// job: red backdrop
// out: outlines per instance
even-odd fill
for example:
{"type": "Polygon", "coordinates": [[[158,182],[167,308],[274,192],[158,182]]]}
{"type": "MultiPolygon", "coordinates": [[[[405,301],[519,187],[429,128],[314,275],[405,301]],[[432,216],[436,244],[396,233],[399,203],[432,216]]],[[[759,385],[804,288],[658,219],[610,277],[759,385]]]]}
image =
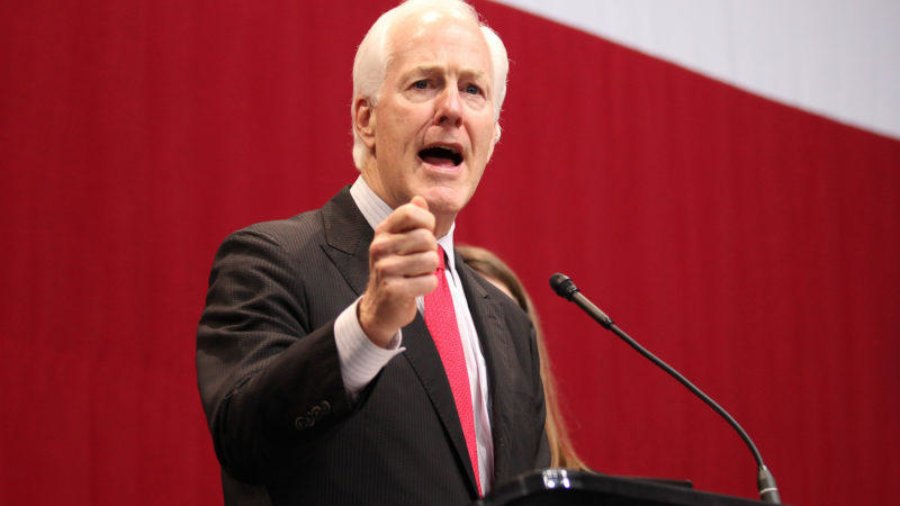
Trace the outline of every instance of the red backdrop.
{"type": "MultiPolygon", "coordinates": [[[[898,400],[900,340],[900,143],[761,99],[594,37],[500,6],[479,1],[478,7],[506,41],[513,61],[501,143],[475,199],[459,219],[459,240],[494,248],[518,270],[540,308],[575,443],[592,467],[608,473],[690,477],[699,488],[754,497],[754,464],[736,435],[689,394],[548,290],[546,279],[558,269],[566,272],[625,328],[720,400],[754,436],[779,480],[785,500],[796,505],[889,504],[900,499],[900,404],[898,400]]],[[[218,470],[194,385],[194,334],[213,252],[227,232],[256,221],[291,215],[319,205],[357,175],[350,158],[349,109],[352,53],[367,28],[391,2],[110,1],[60,2],[12,0],[0,6],[0,287],[0,504],[219,504],[218,470]]]]}

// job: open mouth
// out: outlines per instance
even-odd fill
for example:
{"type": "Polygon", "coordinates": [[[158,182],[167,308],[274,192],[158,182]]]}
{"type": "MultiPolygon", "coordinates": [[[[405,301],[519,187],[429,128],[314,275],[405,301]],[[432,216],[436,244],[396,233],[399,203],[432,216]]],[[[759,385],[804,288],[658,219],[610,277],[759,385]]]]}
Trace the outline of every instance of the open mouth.
{"type": "Polygon", "coordinates": [[[418,154],[419,158],[432,165],[441,166],[457,166],[461,164],[464,159],[457,149],[449,146],[431,146],[421,150],[418,154]]]}

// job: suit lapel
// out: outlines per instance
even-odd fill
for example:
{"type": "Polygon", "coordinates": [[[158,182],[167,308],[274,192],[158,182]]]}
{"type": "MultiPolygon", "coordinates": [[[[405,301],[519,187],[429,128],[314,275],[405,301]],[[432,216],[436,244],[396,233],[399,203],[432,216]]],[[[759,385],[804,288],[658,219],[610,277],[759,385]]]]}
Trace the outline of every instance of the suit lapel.
{"type": "Polygon", "coordinates": [[[508,449],[512,430],[515,426],[515,420],[510,420],[508,414],[514,412],[506,404],[515,397],[509,392],[514,380],[510,373],[513,369],[512,362],[513,344],[505,322],[503,309],[496,300],[492,299],[482,285],[485,281],[462,261],[458,254],[456,260],[457,270],[463,286],[485,359],[488,372],[491,405],[491,428],[494,445],[494,482],[499,483],[509,478],[510,461],[508,449]]]}
{"type": "MultiPolygon", "coordinates": [[[[455,451],[457,459],[468,479],[473,495],[477,488],[464,437],[450,386],[437,350],[421,315],[417,313],[414,321],[402,329],[404,352],[403,357],[411,366],[429,397],[455,451]]],[[[353,201],[348,188],[345,188],[322,208],[326,244],[321,246],[357,295],[361,295],[365,290],[368,279],[368,249],[375,233],[353,201]]]]}
{"type": "Polygon", "coordinates": [[[347,186],[322,208],[322,215],[326,244],[321,247],[335,264],[341,274],[357,295],[361,295],[364,291],[368,278],[368,248],[374,236],[373,230],[355,204],[347,186]]]}
{"type": "Polygon", "coordinates": [[[438,351],[421,315],[417,313],[414,321],[403,329],[403,345],[407,348],[403,355],[415,372],[428,395],[454,448],[458,461],[464,470],[473,492],[477,490],[474,474],[452,392],[438,351]]]}

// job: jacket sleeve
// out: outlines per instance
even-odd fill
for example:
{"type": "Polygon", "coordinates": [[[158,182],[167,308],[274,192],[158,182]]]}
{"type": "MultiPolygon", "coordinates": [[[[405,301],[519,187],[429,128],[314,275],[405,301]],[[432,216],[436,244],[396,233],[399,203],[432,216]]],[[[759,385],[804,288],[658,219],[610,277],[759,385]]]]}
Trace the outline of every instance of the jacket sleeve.
{"type": "Polygon", "coordinates": [[[197,337],[197,364],[199,388],[217,456],[224,469],[237,479],[250,483],[264,483],[275,478],[288,456],[302,454],[302,446],[313,444],[339,420],[351,413],[351,405],[343,384],[334,336],[334,320],[313,324],[309,315],[308,286],[296,268],[304,258],[293,258],[278,241],[261,230],[252,228],[234,233],[224,241],[216,255],[210,276],[206,305],[200,320],[197,337]]]}

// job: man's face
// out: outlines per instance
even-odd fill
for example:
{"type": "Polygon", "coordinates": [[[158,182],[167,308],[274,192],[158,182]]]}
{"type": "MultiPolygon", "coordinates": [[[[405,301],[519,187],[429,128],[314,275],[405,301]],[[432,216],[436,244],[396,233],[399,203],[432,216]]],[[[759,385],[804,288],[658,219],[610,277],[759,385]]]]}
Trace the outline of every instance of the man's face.
{"type": "Polygon", "coordinates": [[[362,171],[373,190],[394,208],[406,203],[415,195],[424,196],[438,221],[438,229],[448,226],[473,195],[493,150],[497,130],[494,114],[492,65],[488,48],[477,24],[432,13],[413,17],[396,25],[392,33],[391,57],[379,99],[369,118],[370,135],[364,137],[373,148],[374,156],[362,171]]]}

